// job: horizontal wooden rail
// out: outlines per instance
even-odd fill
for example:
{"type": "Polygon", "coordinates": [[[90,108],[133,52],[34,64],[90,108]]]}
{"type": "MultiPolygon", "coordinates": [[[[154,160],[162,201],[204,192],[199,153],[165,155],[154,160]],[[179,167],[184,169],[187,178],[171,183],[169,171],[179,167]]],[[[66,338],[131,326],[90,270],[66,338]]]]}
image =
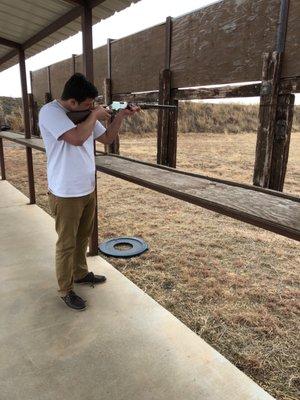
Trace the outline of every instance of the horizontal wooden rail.
{"type": "MultiPolygon", "coordinates": [[[[219,179],[182,171],[163,166],[130,159],[125,157],[98,152],[96,159],[96,167],[98,171],[120,178],[202,207],[293,239],[300,242],[300,198],[271,190],[219,179]]],[[[28,147],[45,152],[44,144],[42,139],[26,139],[20,134],[12,132],[0,132],[0,137],[28,147]]]]}

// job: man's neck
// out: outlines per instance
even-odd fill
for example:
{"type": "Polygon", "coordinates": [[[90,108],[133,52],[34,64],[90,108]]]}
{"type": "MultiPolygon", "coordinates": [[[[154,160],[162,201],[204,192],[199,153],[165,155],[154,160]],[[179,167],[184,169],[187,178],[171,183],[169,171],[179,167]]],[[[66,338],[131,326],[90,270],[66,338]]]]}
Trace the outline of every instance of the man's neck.
{"type": "Polygon", "coordinates": [[[68,106],[68,105],[65,101],[61,99],[57,99],[57,101],[61,106],[69,111],[71,111],[68,106]]]}

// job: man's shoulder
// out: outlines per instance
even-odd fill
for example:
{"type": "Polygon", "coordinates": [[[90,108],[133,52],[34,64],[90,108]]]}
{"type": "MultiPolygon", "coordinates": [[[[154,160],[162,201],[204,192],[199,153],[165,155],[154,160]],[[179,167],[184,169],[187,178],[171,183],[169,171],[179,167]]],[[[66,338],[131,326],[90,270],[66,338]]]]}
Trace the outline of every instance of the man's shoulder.
{"type": "Polygon", "coordinates": [[[40,110],[40,113],[44,113],[42,112],[47,111],[50,109],[62,109],[58,106],[57,101],[58,100],[54,100],[50,102],[43,105],[40,110]]]}
{"type": "Polygon", "coordinates": [[[50,119],[57,119],[57,118],[65,116],[66,114],[65,110],[58,104],[57,100],[54,100],[42,106],[39,112],[39,120],[40,122],[47,121],[50,119]]]}

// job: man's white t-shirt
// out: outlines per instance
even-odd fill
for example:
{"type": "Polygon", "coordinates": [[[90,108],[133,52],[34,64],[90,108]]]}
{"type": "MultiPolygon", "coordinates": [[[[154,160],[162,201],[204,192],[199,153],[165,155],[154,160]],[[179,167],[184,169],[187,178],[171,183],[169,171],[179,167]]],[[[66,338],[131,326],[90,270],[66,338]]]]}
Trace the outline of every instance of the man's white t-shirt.
{"type": "Polygon", "coordinates": [[[63,140],[58,140],[61,135],[76,126],[66,115],[67,110],[56,100],[44,105],[41,109],[39,115],[39,125],[41,134],[45,144],[47,159],[47,174],[49,190],[55,195],[61,197],[78,197],[93,193],[95,186],[95,169],[94,146],[93,140],[105,133],[106,129],[98,120],[96,123],[92,135],[86,140],[82,146],[78,146],[72,145],[63,140]]]}

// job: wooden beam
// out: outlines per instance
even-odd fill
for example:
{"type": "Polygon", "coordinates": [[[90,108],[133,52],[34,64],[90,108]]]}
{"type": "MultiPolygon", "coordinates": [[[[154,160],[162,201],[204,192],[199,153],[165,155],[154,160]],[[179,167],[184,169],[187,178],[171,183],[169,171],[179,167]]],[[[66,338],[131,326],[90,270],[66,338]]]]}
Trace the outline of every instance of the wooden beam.
{"type": "MultiPolygon", "coordinates": [[[[112,53],[111,55],[112,49],[112,45],[113,39],[109,38],[107,40],[107,79],[105,79],[104,84],[104,92],[105,104],[109,105],[110,104],[112,103],[112,53]]],[[[120,141],[119,132],[112,144],[106,145],[105,146],[105,150],[107,153],[114,154],[119,154],[120,152],[120,141]]],[[[112,122],[114,117],[111,117],[109,122],[108,120],[108,125],[112,122]]]]}
{"type": "Polygon", "coordinates": [[[92,25],[92,9],[88,7],[84,7],[82,11],[81,23],[82,29],[82,37],[83,59],[83,72],[86,77],[89,81],[93,83],[94,81],[93,54],[93,48],[92,25]]]}
{"type": "MultiPolygon", "coordinates": [[[[90,82],[94,83],[93,53],[93,46],[92,23],[92,8],[86,5],[82,10],[81,18],[82,34],[83,60],[83,71],[86,77],[90,82]]],[[[95,172],[95,188],[94,192],[95,198],[95,211],[93,227],[92,233],[89,242],[89,255],[94,256],[98,254],[98,217],[97,194],[97,172],[95,172]]],[[[96,151],[95,140],[94,143],[94,155],[96,151]]]]}
{"type": "Polygon", "coordinates": [[[21,47],[21,44],[5,38],[1,37],[0,38],[0,45],[3,45],[7,47],[12,47],[18,49],[21,47]]]}
{"type": "Polygon", "coordinates": [[[283,53],[285,50],[286,40],[288,21],[289,14],[290,0],[281,0],[281,4],[280,11],[278,27],[277,31],[276,44],[276,51],[279,53],[283,53]]]}
{"type": "Polygon", "coordinates": [[[263,196],[250,187],[246,190],[236,183],[231,184],[225,181],[210,179],[209,177],[195,176],[173,169],[159,170],[162,166],[151,166],[132,160],[128,161],[123,157],[105,155],[96,157],[96,166],[97,170],[128,181],[202,207],[274,232],[296,240],[300,242],[300,224],[297,216],[300,210],[300,199],[296,196],[292,201],[288,199],[278,201],[276,192],[264,190],[263,196]]]}
{"type": "Polygon", "coordinates": [[[274,190],[283,191],[284,184],[287,167],[291,134],[292,128],[294,107],[295,95],[291,94],[284,95],[279,95],[277,109],[275,132],[273,143],[272,159],[269,188],[274,190]]]}
{"type": "MultiPolygon", "coordinates": [[[[30,113],[29,108],[27,86],[26,71],[25,58],[25,54],[23,49],[19,49],[19,59],[20,75],[22,95],[23,107],[23,114],[25,137],[26,139],[30,139],[31,135],[30,128],[30,113]]],[[[26,148],[27,165],[29,188],[29,194],[30,204],[35,204],[36,201],[35,196],[34,175],[33,166],[32,149],[27,147],[26,148]]]]}
{"type": "MultiPolygon", "coordinates": [[[[271,190],[221,179],[209,177],[164,166],[131,159],[123,156],[102,154],[96,158],[96,166],[97,170],[159,192],[228,216],[293,239],[300,242],[300,226],[298,217],[300,202],[299,197],[271,190]]],[[[0,138],[6,139],[25,146],[45,152],[45,147],[42,139],[25,139],[24,135],[11,132],[0,132],[0,138]]]]}
{"type": "Polygon", "coordinates": [[[165,69],[170,69],[171,59],[171,50],[172,30],[172,19],[170,16],[166,18],[165,33],[165,69]]]}
{"type": "MultiPolygon", "coordinates": [[[[82,13],[82,8],[83,7],[79,6],[69,11],[55,21],[51,23],[29,39],[22,44],[21,45],[24,50],[32,46],[50,35],[69,23],[76,19],[80,17],[82,13]]],[[[18,50],[13,50],[7,54],[0,59],[0,65],[1,65],[18,54],[18,50]]],[[[89,8],[93,8],[104,2],[106,0],[93,0],[88,2],[89,8]]]]}
{"type": "MultiPolygon", "coordinates": [[[[157,164],[168,165],[168,146],[169,124],[169,110],[165,109],[160,109],[158,112],[158,120],[157,143],[157,164]]],[[[161,72],[159,80],[159,104],[168,105],[170,104],[171,94],[171,71],[166,69],[161,72]]]]}
{"type": "Polygon", "coordinates": [[[264,117],[264,122],[260,117],[260,128],[258,132],[258,138],[256,152],[256,164],[254,180],[255,184],[277,190],[283,190],[284,181],[288,159],[290,139],[290,135],[292,127],[293,109],[294,103],[293,96],[289,94],[279,96],[280,83],[286,40],[290,0],[281,0],[278,26],[276,42],[276,52],[277,58],[274,64],[269,64],[267,74],[271,74],[268,82],[263,82],[262,90],[269,85],[271,89],[271,96],[267,97],[263,93],[261,98],[260,115],[264,117]]]}
{"type": "Polygon", "coordinates": [[[235,86],[230,85],[211,88],[207,88],[185,89],[172,89],[172,96],[178,100],[208,99],[230,98],[249,97],[256,97],[260,96],[261,84],[257,83],[258,84],[254,84],[235,86]]]}
{"type": "Polygon", "coordinates": [[[269,187],[270,173],[272,154],[275,122],[279,88],[279,78],[282,55],[277,52],[265,53],[263,61],[262,82],[261,95],[259,113],[259,123],[257,137],[255,161],[254,169],[253,184],[257,186],[265,187],[269,187]]]}
{"type": "Polygon", "coordinates": [[[3,140],[1,137],[0,139],[0,160],[1,174],[1,178],[2,180],[6,180],[5,162],[4,157],[3,140]]]}

